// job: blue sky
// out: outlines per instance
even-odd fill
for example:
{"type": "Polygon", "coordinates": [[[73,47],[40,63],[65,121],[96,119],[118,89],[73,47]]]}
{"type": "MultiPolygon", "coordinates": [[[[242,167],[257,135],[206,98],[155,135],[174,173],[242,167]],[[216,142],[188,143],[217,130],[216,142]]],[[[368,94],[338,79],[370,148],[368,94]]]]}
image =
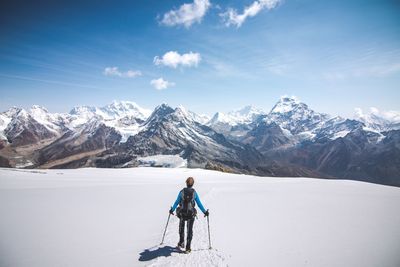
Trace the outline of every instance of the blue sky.
{"type": "Polygon", "coordinates": [[[250,104],[268,111],[281,95],[295,95],[316,110],[336,115],[351,116],[356,106],[365,109],[373,106],[381,110],[400,110],[400,5],[398,1],[366,1],[263,0],[223,1],[212,0],[158,1],[154,0],[138,1],[61,1],[15,1],[3,2],[0,12],[0,111],[13,106],[29,107],[34,104],[46,106],[51,112],[68,112],[73,106],[84,105],[102,106],[114,100],[131,100],[148,109],[165,102],[173,106],[182,105],[198,113],[212,114],[216,111],[228,111],[250,104]],[[178,57],[174,65],[163,55],[174,51],[178,57]],[[192,13],[185,14],[184,3],[192,13]],[[246,8],[253,15],[245,16],[246,8]]]}

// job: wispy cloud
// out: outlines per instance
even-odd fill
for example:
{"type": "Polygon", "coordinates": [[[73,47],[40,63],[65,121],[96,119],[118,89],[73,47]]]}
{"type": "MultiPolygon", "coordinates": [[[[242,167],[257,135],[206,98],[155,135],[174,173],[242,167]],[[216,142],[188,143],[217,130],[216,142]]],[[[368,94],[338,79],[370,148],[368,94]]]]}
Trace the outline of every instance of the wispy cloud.
{"type": "Polygon", "coordinates": [[[162,78],[157,78],[159,79],[154,79],[150,81],[150,83],[155,89],[159,90],[163,90],[176,85],[175,84],[175,83],[167,81],[162,78]]]}
{"type": "Polygon", "coordinates": [[[229,27],[229,26],[233,25],[237,27],[239,27],[245,22],[248,17],[253,17],[257,15],[261,10],[265,9],[270,10],[276,7],[281,1],[282,0],[257,0],[259,1],[254,1],[251,5],[244,8],[243,12],[240,15],[237,10],[233,8],[228,8],[226,12],[220,13],[220,16],[223,18],[225,25],[229,27]]]}
{"type": "Polygon", "coordinates": [[[370,75],[378,77],[384,77],[395,73],[399,73],[400,71],[400,62],[398,63],[393,63],[381,65],[374,65],[372,66],[354,70],[353,75],[362,77],[365,76],[370,75]]]}
{"type": "Polygon", "coordinates": [[[328,81],[341,81],[352,78],[356,78],[373,77],[380,78],[389,76],[400,72],[400,63],[393,62],[395,63],[383,64],[371,65],[363,67],[363,66],[354,67],[354,68],[346,72],[342,71],[338,71],[326,72],[322,74],[323,78],[328,81]]]}
{"type": "Polygon", "coordinates": [[[167,26],[171,26],[184,25],[184,27],[188,28],[194,23],[200,23],[202,19],[211,5],[209,0],[194,0],[194,3],[186,3],[180,6],[179,9],[171,10],[163,15],[161,23],[167,26]]]}
{"type": "Polygon", "coordinates": [[[361,108],[355,108],[355,118],[358,119],[365,120],[369,121],[371,117],[380,118],[381,118],[390,122],[395,123],[399,123],[400,121],[400,111],[393,111],[395,110],[387,111],[379,110],[378,108],[374,107],[370,107],[369,112],[365,113],[363,111],[361,108]]]}
{"type": "Polygon", "coordinates": [[[176,68],[180,65],[184,67],[197,67],[197,66],[201,60],[201,57],[199,53],[195,53],[191,52],[184,54],[180,55],[178,52],[174,51],[170,51],[166,53],[161,57],[155,56],[153,61],[155,65],[162,65],[174,68],[176,68]]]}
{"type": "Polygon", "coordinates": [[[135,70],[127,70],[126,72],[122,72],[117,68],[119,67],[106,67],[104,70],[103,74],[106,76],[113,76],[127,78],[132,78],[137,77],[142,75],[141,71],[135,70]]]}
{"type": "Polygon", "coordinates": [[[285,75],[291,67],[288,63],[280,62],[276,61],[272,61],[265,64],[265,69],[270,73],[277,75],[285,75]]]}
{"type": "Polygon", "coordinates": [[[106,88],[101,88],[96,86],[90,85],[66,82],[54,80],[43,79],[32,77],[22,76],[16,75],[12,75],[4,74],[0,73],[0,77],[8,78],[13,79],[30,81],[37,82],[52,84],[55,84],[65,86],[69,86],[81,88],[92,89],[102,89],[106,90],[106,88]]]}

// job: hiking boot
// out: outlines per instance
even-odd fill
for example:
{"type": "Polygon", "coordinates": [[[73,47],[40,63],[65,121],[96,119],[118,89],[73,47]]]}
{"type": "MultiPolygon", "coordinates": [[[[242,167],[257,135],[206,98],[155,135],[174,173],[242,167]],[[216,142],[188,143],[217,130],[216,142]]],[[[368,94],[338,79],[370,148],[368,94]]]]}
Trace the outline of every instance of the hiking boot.
{"type": "Polygon", "coordinates": [[[191,251],[190,247],[188,250],[188,247],[185,251],[186,254],[191,252],[191,251]]]}
{"type": "Polygon", "coordinates": [[[179,246],[177,247],[183,249],[184,247],[184,243],[183,242],[179,242],[177,246],[179,246]]]}

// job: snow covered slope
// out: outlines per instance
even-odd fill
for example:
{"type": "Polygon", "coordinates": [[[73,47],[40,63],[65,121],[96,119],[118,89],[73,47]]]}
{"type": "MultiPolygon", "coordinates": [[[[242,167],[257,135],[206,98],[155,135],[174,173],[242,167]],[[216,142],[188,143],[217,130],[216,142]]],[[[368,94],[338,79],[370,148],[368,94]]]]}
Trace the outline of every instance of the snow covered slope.
{"type": "Polygon", "coordinates": [[[400,267],[400,214],[398,210],[400,202],[400,188],[351,181],[298,178],[267,178],[230,174],[196,169],[132,168],[120,169],[31,170],[0,169],[0,266],[75,266],[275,266],[325,266],[375,266],[400,267]],[[205,207],[210,209],[210,224],[213,250],[208,250],[207,226],[206,219],[199,214],[194,226],[193,253],[186,255],[177,253],[174,248],[178,240],[178,221],[176,217],[171,218],[164,244],[159,246],[170,207],[187,176],[195,176],[195,187],[205,207]]]}

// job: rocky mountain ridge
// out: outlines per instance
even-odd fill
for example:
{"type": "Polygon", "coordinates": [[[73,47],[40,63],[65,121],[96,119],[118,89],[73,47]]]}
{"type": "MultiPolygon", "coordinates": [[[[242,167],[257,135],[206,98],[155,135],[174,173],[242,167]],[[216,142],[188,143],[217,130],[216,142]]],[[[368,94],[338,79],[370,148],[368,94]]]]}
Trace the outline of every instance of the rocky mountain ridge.
{"type": "Polygon", "coordinates": [[[210,119],[181,107],[173,108],[164,103],[152,111],[142,108],[133,102],[114,102],[102,108],[83,106],[73,108],[69,114],[52,114],[43,107],[35,105],[28,111],[18,108],[12,108],[0,114],[0,165],[6,167],[45,168],[108,167],[133,167],[138,165],[137,157],[157,155],[177,155],[187,160],[189,167],[199,167],[241,173],[272,176],[301,176],[365,180],[383,184],[400,185],[400,149],[399,140],[400,124],[394,119],[380,118],[376,113],[369,116],[363,115],[356,120],[332,116],[314,111],[307,105],[292,97],[282,97],[268,113],[250,106],[227,114],[217,113],[210,119]]]}

